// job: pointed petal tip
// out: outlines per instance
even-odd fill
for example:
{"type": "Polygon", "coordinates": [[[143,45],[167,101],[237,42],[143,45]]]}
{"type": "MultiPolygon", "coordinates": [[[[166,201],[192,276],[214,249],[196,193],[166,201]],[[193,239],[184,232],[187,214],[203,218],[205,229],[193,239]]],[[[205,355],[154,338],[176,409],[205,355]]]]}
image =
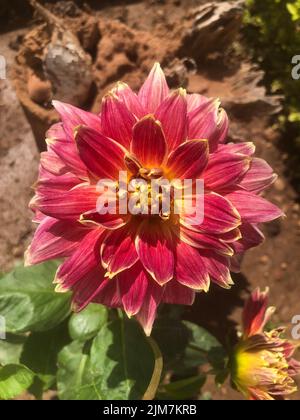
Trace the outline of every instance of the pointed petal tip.
{"type": "Polygon", "coordinates": [[[63,285],[59,283],[59,284],[56,285],[55,290],[56,293],[65,293],[69,290],[67,288],[63,287],[63,285]]]}
{"type": "Polygon", "coordinates": [[[33,263],[31,258],[30,249],[30,245],[25,252],[24,255],[24,267],[29,267],[33,265],[33,263]]]}

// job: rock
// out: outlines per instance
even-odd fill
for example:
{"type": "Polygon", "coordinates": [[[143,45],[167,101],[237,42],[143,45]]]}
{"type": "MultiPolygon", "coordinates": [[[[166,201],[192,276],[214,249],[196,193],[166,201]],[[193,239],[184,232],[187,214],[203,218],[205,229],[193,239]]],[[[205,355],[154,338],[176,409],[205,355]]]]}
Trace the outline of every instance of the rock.
{"type": "Polygon", "coordinates": [[[52,94],[52,89],[51,84],[49,80],[43,80],[36,75],[35,74],[31,74],[28,79],[27,87],[28,89],[28,93],[31,99],[38,104],[42,105],[50,102],[52,94]]]}
{"type": "Polygon", "coordinates": [[[221,51],[226,47],[228,47],[237,36],[242,24],[243,10],[242,6],[244,1],[229,1],[227,2],[214,2],[205,4],[195,9],[189,17],[191,24],[183,37],[180,52],[183,56],[189,56],[199,61],[212,52],[221,51]]]}
{"type": "Polygon", "coordinates": [[[90,55],[84,51],[77,37],[69,30],[65,27],[64,23],[47,9],[34,0],[30,0],[33,7],[43,17],[51,31],[51,40],[44,52],[43,63],[43,67],[46,77],[51,81],[54,98],[77,106],[81,106],[86,102],[89,97],[93,80],[92,65],[92,60],[90,55]]]}
{"type": "Polygon", "coordinates": [[[191,59],[180,59],[176,58],[176,59],[172,61],[170,65],[164,69],[167,81],[170,88],[187,87],[189,80],[189,75],[196,71],[196,63],[191,59]]]}

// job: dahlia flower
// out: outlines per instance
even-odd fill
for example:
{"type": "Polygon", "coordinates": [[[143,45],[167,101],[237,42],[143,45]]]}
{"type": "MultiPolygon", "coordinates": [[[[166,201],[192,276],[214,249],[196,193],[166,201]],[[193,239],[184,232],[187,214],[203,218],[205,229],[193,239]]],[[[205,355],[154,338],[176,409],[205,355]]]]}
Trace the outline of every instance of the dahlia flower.
{"type": "Polygon", "coordinates": [[[264,293],[257,289],[252,294],[245,306],[243,314],[243,337],[237,345],[234,352],[231,365],[232,380],[236,388],[247,398],[253,400],[270,400],[281,399],[297,391],[297,387],[292,377],[300,373],[300,363],[294,359],[292,357],[296,349],[296,344],[283,338],[284,328],[279,328],[268,331],[264,331],[266,325],[274,312],[275,308],[272,307],[268,308],[268,288],[264,293]]]}
{"type": "Polygon", "coordinates": [[[229,270],[237,269],[237,256],[262,242],[263,236],[258,227],[259,223],[270,221],[282,215],[279,209],[260,196],[261,192],[273,182],[276,176],[266,162],[253,156],[256,147],[251,142],[226,144],[228,129],[228,118],[218,99],[209,99],[198,94],[189,94],[183,89],[170,92],[159,64],[155,64],[137,95],[128,85],[119,82],[103,99],[100,116],[57,101],[52,102],[62,121],[51,127],[47,134],[47,151],[41,154],[40,170],[35,195],[30,205],[35,213],[35,220],[39,225],[26,255],[26,264],[30,265],[54,258],[66,258],[56,273],[57,292],[73,290],[73,305],[75,310],[81,310],[90,302],[97,302],[104,305],[123,308],[129,317],[135,316],[149,335],[160,302],[192,305],[196,292],[209,290],[211,281],[226,289],[233,285],[229,270]],[[151,189],[150,180],[163,177],[167,178],[202,180],[204,184],[204,214],[201,223],[195,224],[192,215],[183,211],[179,214],[123,214],[118,207],[114,214],[100,214],[96,204],[100,195],[97,186],[98,180],[109,179],[117,185],[120,171],[127,171],[129,180],[140,175],[151,189]]]}

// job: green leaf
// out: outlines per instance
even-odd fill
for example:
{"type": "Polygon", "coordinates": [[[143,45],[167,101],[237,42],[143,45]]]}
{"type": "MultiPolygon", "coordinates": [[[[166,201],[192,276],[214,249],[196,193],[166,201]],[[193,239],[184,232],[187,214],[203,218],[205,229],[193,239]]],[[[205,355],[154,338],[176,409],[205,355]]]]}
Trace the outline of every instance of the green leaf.
{"type": "Polygon", "coordinates": [[[70,335],[73,340],[80,340],[85,341],[90,339],[94,337],[98,332],[103,325],[107,323],[108,314],[107,309],[103,306],[99,304],[90,304],[89,306],[79,313],[76,313],[71,316],[69,323],[69,331],[70,335]]]}
{"type": "Polygon", "coordinates": [[[153,384],[158,384],[161,373],[162,365],[159,357],[154,351],[150,340],[146,338],[140,327],[136,322],[125,319],[120,319],[109,323],[105,324],[93,340],[90,346],[79,341],[75,341],[61,351],[59,356],[58,385],[59,397],[63,400],[85,399],[92,400],[114,400],[141,399],[145,394],[149,395],[148,391],[150,387],[153,395],[153,384]]]}
{"type": "Polygon", "coordinates": [[[95,385],[95,379],[93,374],[90,370],[90,357],[85,344],[80,341],[75,341],[63,348],[58,357],[58,363],[57,382],[59,397],[62,400],[95,400],[102,399],[95,385]]]}
{"type": "Polygon", "coordinates": [[[8,334],[5,340],[0,340],[0,365],[14,364],[18,364],[19,362],[23,347],[27,337],[8,334]]]}
{"type": "Polygon", "coordinates": [[[47,263],[32,267],[19,267],[7,275],[0,279],[0,314],[5,317],[7,332],[17,333],[27,331],[41,331],[51,329],[63,321],[68,315],[70,311],[70,295],[56,293],[52,284],[57,267],[57,262],[47,262],[47,263]]]}
{"type": "Polygon", "coordinates": [[[185,350],[184,359],[184,363],[186,367],[196,367],[208,363],[210,359],[209,358],[210,353],[221,346],[217,339],[206,330],[196,324],[186,321],[182,321],[183,325],[188,329],[189,333],[189,341],[187,346],[185,350]]]}
{"type": "Polygon", "coordinates": [[[190,399],[197,396],[205,383],[206,379],[206,375],[198,375],[193,377],[169,383],[161,387],[159,397],[159,399],[166,399],[181,400],[190,399]]]}
{"type": "Polygon", "coordinates": [[[183,324],[181,320],[171,319],[162,317],[158,319],[154,325],[152,336],[158,344],[159,347],[164,357],[164,368],[167,370],[174,368],[177,364],[181,364],[182,360],[182,357],[190,339],[190,333],[187,327],[183,324]]]}
{"type": "Polygon", "coordinates": [[[57,362],[58,354],[69,341],[67,324],[65,321],[64,323],[55,328],[48,331],[32,333],[28,338],[25,343],[21,357],[21,363],[25,365],[35,373],[44,384],[43,389],[44,391],[50,388],[54,384],[57,368],[57,362]]]}
{"type": "Polygon", "coordinates": [[[9,364],[0,369],[0,399],[6,400],[14,398],[18,396],[27,389],[29,388],[33,381],[34,377],[34,373],[26,367],[21,365],[9,364]]]}
{"type": "Polygon", "coordinates": [[[153,336],[157,342],[164,356],[165,369],[171,369],[175,372],[180,375],[190,374],[191,370],[200,366],[211,362],[210,356],[212,352],[216,352],[216,349],[222,349],[222,347],[216,338],[203,328],[191,322],[171,319],[166,319],[162,318],[157,321],[154,327],[153,336]]]}

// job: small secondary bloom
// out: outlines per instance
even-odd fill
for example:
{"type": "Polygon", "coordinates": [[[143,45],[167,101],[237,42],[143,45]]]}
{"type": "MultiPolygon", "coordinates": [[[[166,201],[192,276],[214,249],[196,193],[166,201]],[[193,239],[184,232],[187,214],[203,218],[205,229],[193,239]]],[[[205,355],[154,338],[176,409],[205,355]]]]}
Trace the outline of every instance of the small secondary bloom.
{"type": "Polygon", "coordinates": [[[81,310],[90,302],[97,302],[112,307],[122,307],[129,316],[136,316],[149,335],[160,302],[191,305],[196,292],[209,290],[211,281],[227,289],[233,285],[229,270],[237,269],[237,256],[262,242],[264,237],[258,228],[258,223],[271,221],[283,214],[278,208],[261,197],[260,193],[273,182],[276,176],[264,160],[253,157],[255,149],[254,143],[225,144],[228,131],[228,118],[218,99],[209,99],[198,94],[187,94],[183,88],[170,92],[159,64],[155,64],[137,95],[126,84],[120,83],[104,97],[100,115],[96,115],[54,100],[54,105],[63,122],[53,125],[47,134],[48,151],[41,154],[40,174],[36,186],[36,194],[31,203],[39,226],[26,255],[26,264],[36,264],[52,258],[66,258],[58,270],[55,281],[58,291],[73,290],[74,309],[81,310]],[[149,183],[154,178],[204,180],[204,220],[198,225],[193,224],[193,215],[183,212],[179,214],[141,215],[123,214],[119,211],[114,214],[101,214],[95,209],[98,198],[97,182],[107,178],[117,182],[120,171],[127,171],[131,179],[140,176],[149,183]]]}
{"type": "Polygon", "coordinates": [[[237,345],[235,349],[231,364],[231,370],[232,380],[236,388],[247,398],[253,400],[268,400],[281,399],[297,391],[297,387],[292,377],[300,373],[300,363],[294,359],[292,357],[296,349],[296,344],[283,338],[284,328],[279,328],[269,331],[265,331],[265,326],[276,309],[272,307],[268,308],[268,288],[264,293],[257,289],[252,294],[245,306],[243,314],[243,337],[237,345]]]}

